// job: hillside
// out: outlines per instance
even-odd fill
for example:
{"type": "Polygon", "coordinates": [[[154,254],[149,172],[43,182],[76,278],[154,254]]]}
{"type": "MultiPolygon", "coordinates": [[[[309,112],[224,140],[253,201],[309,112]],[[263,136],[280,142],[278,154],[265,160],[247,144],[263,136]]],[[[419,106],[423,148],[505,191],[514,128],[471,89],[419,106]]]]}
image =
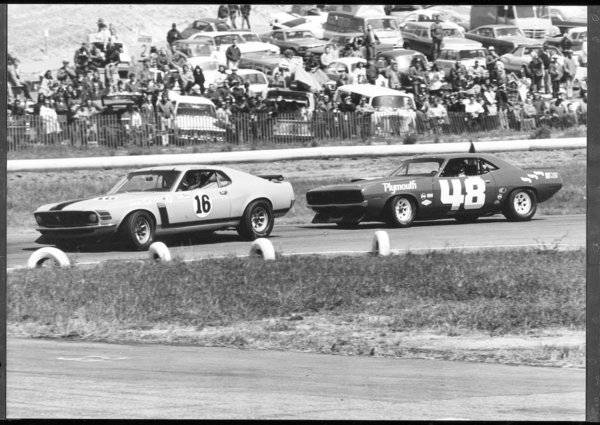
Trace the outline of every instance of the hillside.
{"type": "MultiPolygon", "coordinates": [[[[27,79],[34,78],[47,69],[55,69],[61,66],[63,58],[72,61],[74,51],[86,38],[89,33],[95,31],[98,18],[103,18],[106,23],[111,23],[116,27],[119,37],[128,45],[132,45],[137,38],[138,33],[151,35],[155,44],[164,46],[167,32],[175,22],[181,31],[194,20],[203,17],[216,17],[218,5],[193,5],[111,4],[107,5],[63,4],[8,4],[8,51],[15,54],[21,61],[20,68],[21,76],[27,79]],[[44,30],[48,30],[48,52],[44,52],[45,44],[44,30]]],[[[274,12],[287,10],[290,6],[282,5],[258,5],[253,7],[251,18],[251,26],[258,32],[268,31],[269,16],[274,12]]]]}

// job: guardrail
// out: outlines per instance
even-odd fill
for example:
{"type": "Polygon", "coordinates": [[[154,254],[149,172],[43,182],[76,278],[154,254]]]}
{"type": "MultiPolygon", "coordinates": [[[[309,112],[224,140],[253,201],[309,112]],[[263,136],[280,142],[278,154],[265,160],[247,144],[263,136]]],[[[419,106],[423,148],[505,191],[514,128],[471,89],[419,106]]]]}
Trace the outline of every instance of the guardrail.
{"type": "MultiPolygon", "coordinates": [[[[312,159],[335,157],[367,157],[390,156],[407,156],[414,155],[469,152],[470,142],[453,143],[402,145],[335,146],[327,147],[242,151],[205,153],[148,155],[144,156],[111,156],[103,157],[12,160],[7,161],[7,172],[42,171],[57,171],[86,169],[136,168],[172,164],[223,164],[312,159]]],[[[577,138],[535,139],[481,142],[473,142],[476,152],[497,152],[586,148],[586,137],[577,138]]]]}

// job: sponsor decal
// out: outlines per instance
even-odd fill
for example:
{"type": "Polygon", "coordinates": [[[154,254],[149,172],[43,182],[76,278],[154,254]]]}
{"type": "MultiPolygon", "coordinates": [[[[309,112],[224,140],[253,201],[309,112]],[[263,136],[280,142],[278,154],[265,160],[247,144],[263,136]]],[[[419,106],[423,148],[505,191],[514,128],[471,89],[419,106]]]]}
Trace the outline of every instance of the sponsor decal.
{"type": "Polygon", "coordinates": [[[548,179],[557,179],[558,177],[558,173],[556,172],[546,172],[545,174],[545,178],[548,179]]]}
{"type": "Polygon", "coordinates": [[[399,184],[383,183],[383,187],[385,192],[395,193],[399,191],[412,190],[413,190],[417,189],[417,185],[414,179],[408,182],[409,183],[399,184]]]}
{"type": "Polygon", "coordinates": [[[533,173],[539,176],[543,176],[546,174],[542,171],[534,171],[533,173]]]}
{"type": "Polygon", "coordinates": [[[524,182],[532,183],[532,182],[531,178],[521,177],[521,180],[524,182]]]}
{"type": "Polygon", "coordinates": [[[420,197],[422,200],[426,199],[426,195],[425,193],[421,193],[420,196],[420,197]]]}
{"type": "Polygon", "coordinates": [[[433,193],[427,193],[426,197],[428,198],[426,199],[432,199],[433,197],[433,193]]]}
{"type": "Polygon", "coordinates": [[[531,179],[537,179],[535,180],[539,179],[539,176],[536,174],[528,173],[527,176],[531,179]]]}
{"type": "Polygon", "coordinates": [[[500,187],[499,189],[499,193],[503,193],[502,194],[506,192],[507,188],[505,187],[500,187]]]}
{"type": "Polygon", "coordinates": [[[210,213],[212,205],[210,198],[207,194],[201,195],[203,196],[196,195],[193,201],[193,206],[196,216],[201,217],[199,218],[206,217],[210,213]]]}
{"type": "Polygon", "coordinates": [[[501,200],[503,196],[502,194],[498,194],[497,197],[498,200],[501,200]]]}
{"type": "Polygon", "coordinates": [[[432,201],[431,201],[427,199],[424,200],[420,203],[425,206],[428,206],[432,204],[432,201]]]}

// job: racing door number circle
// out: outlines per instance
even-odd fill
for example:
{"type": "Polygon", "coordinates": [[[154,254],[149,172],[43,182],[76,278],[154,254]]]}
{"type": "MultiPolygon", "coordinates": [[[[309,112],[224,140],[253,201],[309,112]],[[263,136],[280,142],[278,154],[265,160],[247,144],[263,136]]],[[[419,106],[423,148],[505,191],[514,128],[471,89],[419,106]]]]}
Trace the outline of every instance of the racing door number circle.
{"type": "Polygon", "coordinates": [[[194,199],[194,208],[195,212],[198,217],[203,217],[207,216],[210,212],[212,206],[210,199],[208,195],[205,194],[201,196],[196,195],[194,199]]]}
{"type": "Polygon", "coordinates": [[[453,211],[458,210],[462,204],[465,210],[469,210],[482,208],[485,203],[485,181],[480,177],[467,177],[462,181],[459,179],[439,179],[440,189],[440,200],[442,204],[450,204],[453,211]],[[462,188],[464,180],[464,195],[462,188]]]}

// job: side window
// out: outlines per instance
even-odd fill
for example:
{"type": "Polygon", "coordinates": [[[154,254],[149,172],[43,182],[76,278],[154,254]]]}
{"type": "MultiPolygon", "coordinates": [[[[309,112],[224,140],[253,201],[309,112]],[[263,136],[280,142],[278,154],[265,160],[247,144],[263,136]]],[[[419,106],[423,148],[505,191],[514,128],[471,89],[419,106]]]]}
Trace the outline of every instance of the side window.
{"type": "Polygon", "coordinates": [[[199,189],[205,189],[217,186],[217,176],[215,170],[191,170],[186,173],[179,186],[177,191],[187,191],[199,189]]]}
{"type": "Polygon", "coordinates": [[[483,159],[479,159],[479,162],[480,174],[485,174],[492,171],[498,170],[498,167],[491,163],[483,159]]]}
{"type": "Polygon", "coordinates": [[[224,173],[220,171],[217,171],[218,186],[220,187],[224,187],[229,186],[232,182],[232,180],[224,173]]]}
{"type": "Polygon", "coordinates": [[[283,40],[283,33],[281,32],[274,32],[273,34],[273,38],[277,39],[278,40],[283,40]]]}
{"type": "Polygon", "coordinates": [[[479,174],[478,161],[472,158],[454,158],[449,160],[446,166],[440,176],[443,177],[454,177],[475,176],[479,174]]]}

